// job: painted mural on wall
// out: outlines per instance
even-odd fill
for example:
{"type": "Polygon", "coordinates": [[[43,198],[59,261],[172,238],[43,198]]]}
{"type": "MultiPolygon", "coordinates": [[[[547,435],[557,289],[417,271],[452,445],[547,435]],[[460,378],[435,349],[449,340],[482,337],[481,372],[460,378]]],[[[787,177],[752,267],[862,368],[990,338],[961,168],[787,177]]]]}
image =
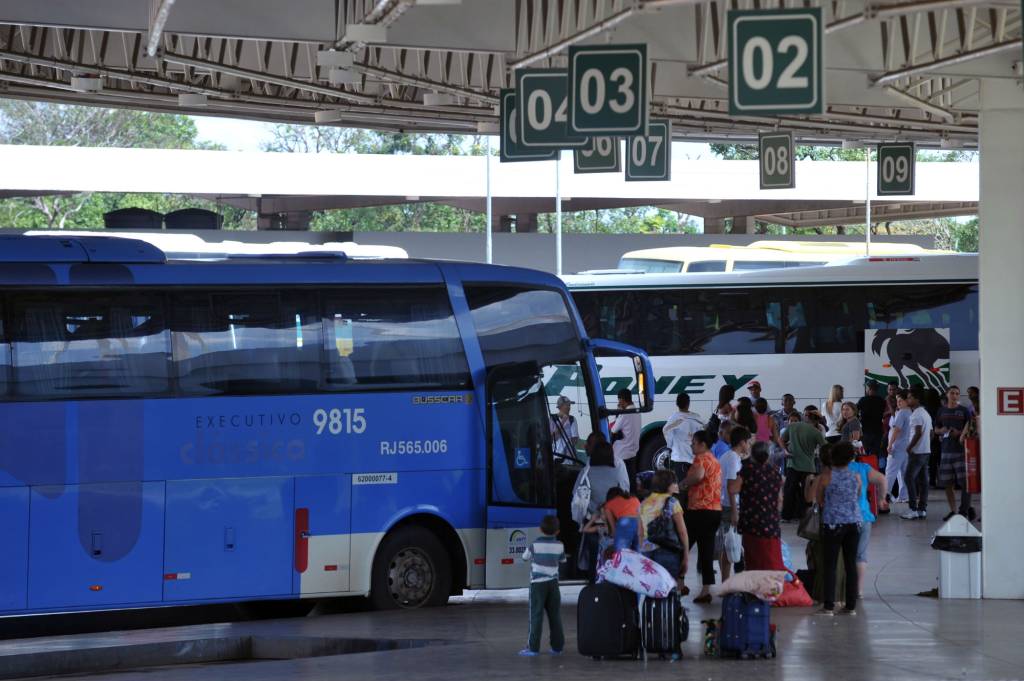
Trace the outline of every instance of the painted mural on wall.
{"type": "Polygon", "coordinates": [[[950,330],[946,328],[921,328],[917,329],[865,329],[865,379],[885,383],[895,383],[902,388],[923,387],[945,392],[950,384],[950,330]]]}

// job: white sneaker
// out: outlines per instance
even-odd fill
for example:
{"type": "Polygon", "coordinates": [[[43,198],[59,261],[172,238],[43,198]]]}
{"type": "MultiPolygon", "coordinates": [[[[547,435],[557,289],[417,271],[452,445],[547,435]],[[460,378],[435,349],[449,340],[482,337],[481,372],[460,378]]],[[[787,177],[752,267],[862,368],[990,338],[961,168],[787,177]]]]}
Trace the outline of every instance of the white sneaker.
{"type": "Polygon", "coordinates": [[[927,512],[923,510],[917,512],[917,517],[921,519],[923,519],[927,518],[927,512]]]}
{"type": "Polygon", "coordinates": [[[902,519],[908,520],[917,519],[920,517],[917,511],[913,510],[909,510],[906,512],[899,516],[902,519]]]}

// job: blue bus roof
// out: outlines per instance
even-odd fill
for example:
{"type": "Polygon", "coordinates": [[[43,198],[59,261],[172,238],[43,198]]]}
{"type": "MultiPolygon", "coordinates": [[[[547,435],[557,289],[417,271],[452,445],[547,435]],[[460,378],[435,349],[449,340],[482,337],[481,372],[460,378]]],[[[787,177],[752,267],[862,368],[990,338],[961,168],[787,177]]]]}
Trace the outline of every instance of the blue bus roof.
{"type": "Polygon", "coordinates": [[[555,276],[541,271],[498,265],[412,259],[357,260],[344,258],[310,258],[306,254],[235,258],[205,261],[187,260],[169,260],[160,249],[144,241],[118,237],[72,236],[0,235],[0,285],[146,286],[233,285],[273,284],[284,285],[351,284],[417,284],[442,283],[451,276],[468,281],[523,284],[563,289],[565,285],[555,276]],[[54,270],[68,268],[70,272],[62,276],[54,270]],[[103,267],[75,267],[100,263],[103,267]]]}

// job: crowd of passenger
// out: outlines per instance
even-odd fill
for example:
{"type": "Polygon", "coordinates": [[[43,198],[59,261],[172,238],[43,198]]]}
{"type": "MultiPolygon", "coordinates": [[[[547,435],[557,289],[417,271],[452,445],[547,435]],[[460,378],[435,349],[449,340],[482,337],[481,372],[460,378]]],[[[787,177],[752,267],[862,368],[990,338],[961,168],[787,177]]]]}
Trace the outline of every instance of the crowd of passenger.
{"type": "MultiPolygon", "coordinates": [[[[825,614],[855,612],[867,566],[872,525],[895,505],[906,506],[900,517],[912,521],[927,517],[929,480],[946,491],[950,513],[976,519],[966,478],[965,442],[978,434],[978,388],[969,388],[967,401],[953,385],[941,401],[924,389],[902,390],[869,382],[858,401],[846,400],[842,386],[835,385],[821,403],[798,410],[794,395],[786,393],[775,411],[762,395],[759,381],[748,384],[749,396],[736,397],[734,387],[722,387],[715,410],[707,420],[690,410],[690,395],[678,394],[677,411],[663,426],[669,459],[659,470],[633,473],[639,446],[640,416],[623,414],[612,424],[612,443],[596,432],[585,442],[590,465],[579,475],[588,479],[592,494],[577,559],[593,573],[602,556],[617,548],[635,548],[676,576],[681,595],[693,594],[694,603],[711,603],[715,582],[741,570],[785,570],[781,524],[819,522],[820,529],[806,545],[805,586],[825,614]],[[743,548],[741,563],[733,564],[723,547],[725,534],[738,532],[743,548]],[[700,585],[686,585],[685,578],[694,546],[700,585]]],[[[631,396],[625,390],[619,396],[619,408],[631,406],[631,396]]]]}

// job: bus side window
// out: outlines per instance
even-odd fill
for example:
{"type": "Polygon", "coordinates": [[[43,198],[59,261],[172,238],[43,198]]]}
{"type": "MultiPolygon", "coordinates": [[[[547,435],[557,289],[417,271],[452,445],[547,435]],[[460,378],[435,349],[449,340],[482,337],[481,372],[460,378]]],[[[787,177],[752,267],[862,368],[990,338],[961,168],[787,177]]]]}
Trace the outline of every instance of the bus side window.
{"type": "Polygon", "coordinates": [[[326,371],[320,388],[327,390],[348,390],[357,387],[417,387],[439,389],[461,389],[470,385],[468,365],[446,291],[442,288],[403,289],[401,295],[388,288],[354,287],[329,291],[324,297],[324,343],[326,371]]]}
{"type": "Polygon", "coordinates": [[[224,291],[210,294],[186,294],[176,298],[173,343],[175,365],[181,391],[187,394],[265,394],[315,391],[320,376],[320,327],[315,305],[307,294],[224,291]]]}
{"type": "Polygon", "coordinates": [[[0,396],[6,397],[9,393],[11,377],[11,347],[7,336],[6,329],[3,318],[0,316],[0,396]]]}
{"type": "Polygon", "coordinates": [[[120,293],[101,294],[61,293],[55,294],[31,294],[20,296],[12,305],[12,317],[15,323],[12,330],[11,359],[15,392],[19,396],[37,398],[68,398],[158,395],[167,393],[170,389],[167,359],[169,346],[160,297],[120,293]]]}

